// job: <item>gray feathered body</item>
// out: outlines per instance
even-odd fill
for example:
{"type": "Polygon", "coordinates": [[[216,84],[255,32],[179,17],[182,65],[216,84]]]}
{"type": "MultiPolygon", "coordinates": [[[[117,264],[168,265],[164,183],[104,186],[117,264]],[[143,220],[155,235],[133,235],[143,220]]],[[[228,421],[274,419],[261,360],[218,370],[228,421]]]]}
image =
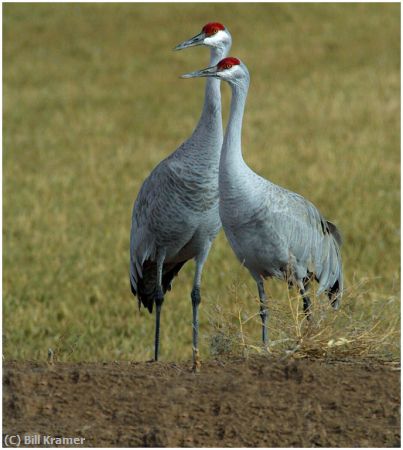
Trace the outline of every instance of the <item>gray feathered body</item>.
{"type": "Polygon", "coordinates": [[[152,312],[154,291],[156,286],[156,262],[159,256],[163,255],[164,261],[162,279],[163,292],[170,289],[172,280],[186,261],[208,252],[212,242],[221,228],[218,200],[218,172],[220,152],[223,138],[222,133],[221,104],[219,80],[207,80],[205,103],[199,123],[191,137],[166,159],[159,163],[142,185],[133,209],[130,245],[130,279],[133,294],[138,296],[139,301],[152,312]]]}
{"type": "Polygon", "coordinates": [[[341,239],[337,228],[331,223],[325,220],[313,204],[301,196],[271,183],[253,174],[247,183],[243,183],[235,193],[225,189],[221,190],[221,217],[226,235],[239,260],[255,275],[285,279],[288,277],[297,281],[306,279],[313,275],[319,283],[318,295],[324,291],[331,293],[342,290],[342,267],[340,249],[341,239]],[[244,195],[244,190],[249,189],[253,196],[244,195]]]}
{"type": "Polygon", "coordinates": [[[278,186],[259,176],[248,167],[242,158],[241,141],[241,131],[243,112],[249,80],[245,80],[245,84],[232,86],[233,96],[229,123],[224,141],[219,171],[220,215],[225,233],[237,257],[249,270],[254,277],[274,277],[299,282],[314,277],[319,283],[318,295],[326,290],[333,305],[337,307],[341,296],[343,285],[342,264],[340,252],[341,238],[336,226],[325,220],[314,205],[302,196],[278,186]]]}

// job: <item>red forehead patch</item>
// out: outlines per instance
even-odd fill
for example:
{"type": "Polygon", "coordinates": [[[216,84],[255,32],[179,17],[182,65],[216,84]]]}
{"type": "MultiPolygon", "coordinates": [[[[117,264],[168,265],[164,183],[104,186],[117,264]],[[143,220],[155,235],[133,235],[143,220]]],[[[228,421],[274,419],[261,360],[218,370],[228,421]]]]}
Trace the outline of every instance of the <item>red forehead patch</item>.
{"type": "Polygon", "coordinates": [[[230,68],[234,66],[235,65],[240,65],[240,60],[234,57],[229,57],[222,59],[218,64],[218,69],[221,70],[225,70],[230,68]]]}
{"type": "Polygon", "coordinates": [[[217,33],[218,31],[223,30],[226,28],[220,23],[216,22],[212,22],[207,24],[202,28],[202,33],[203,31],[206,35],[207,36],[211,36],[217,33]]]}

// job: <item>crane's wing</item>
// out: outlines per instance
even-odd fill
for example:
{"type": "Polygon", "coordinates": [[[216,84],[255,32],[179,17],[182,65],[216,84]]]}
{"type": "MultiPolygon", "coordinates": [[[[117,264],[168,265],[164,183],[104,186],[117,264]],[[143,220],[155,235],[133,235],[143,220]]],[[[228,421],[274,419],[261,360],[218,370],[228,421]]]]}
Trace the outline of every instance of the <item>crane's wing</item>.
{"type": "MultiPolygon", "coordinates": [[[[130,243],[130,279],[132,293],[139,299],[139,307],[142,303],[151,313],[153,308],[157,269],[156,264],[157,250],[160,246],[164,247],[171,242],[182,242],[189,238],[184,231],[184,226],[180,203],[177,197],[180,186],[178,180],[178,172],[180,172],[180,162],[169,156],[157,166],[143,183],[133,207],[130,243]]],[[[172,263],[163,263],[162,286],[164,292],[170,290],[172,281],[186,261],[172,263]]]]}
{"type": "Polygon", "coordinates": [[[314,274],[319,283],[318,295],[325,291],[331,296],[332,304],[338,307],[338,301],[341,297],[343,286],[342,263],[340,249],[342,243],[341,234],[335,225],[325,219],[314,205],[303,197],[290,191],[280,188],[274,195],[276,206],[274,214],[277,226],[284,238],[284,242],[287,242],[289,253],[295,257],[296,263],[301,272],[307,271],[314,274]]]}

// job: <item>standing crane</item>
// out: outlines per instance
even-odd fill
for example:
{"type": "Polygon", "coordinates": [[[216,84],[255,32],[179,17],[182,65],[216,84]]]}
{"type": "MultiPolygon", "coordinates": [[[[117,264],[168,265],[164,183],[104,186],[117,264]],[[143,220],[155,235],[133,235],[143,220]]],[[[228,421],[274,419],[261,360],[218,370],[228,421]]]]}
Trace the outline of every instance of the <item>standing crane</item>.
{"type": "MultiPolygon", "coordinates": [[[[160,339],[160,316],[165,292],[171,289],[172,280],[188,260],[195,258],[196,267],[191,295],[193,315],[193,366],[196,371],[200,365],[198,351],[198,308],[201,300],[200,291],[202,270],[213,241],[221,227],[218,200],[218,169],[223,136],[221,110],[220,81],[216,79],[209,79],[206,83],[204,104],[200,119],[192,135],[174,152],[155,167],[142,186],[133,207],[130,243],[130,279],[132,293],[138,298],[139,306],[143,305],[151,314],[155,303],[156,315],[154,360],[158,360],[160,339]]],[[[176,51],[198,45],[210,46],[210,63],[214,65],[228,54],[232,42],[230,32],[221,23],[207,23],[199,34],[177,46],[176,51]]]]}
{"type": "Polygon", "coordinates": [[[247,68],[239,59],[230,57],[222,60],[215,66],[202,70],[183,75],[184,78],[202,77],[211,77],[229,82],[232,92],[231,109],[222,149],[219,167],[219,209],[223,228],[231,246],[237,257],[247,268],[257,284],[260,302],[260,314],[262,321],[262,336],[264,347],[268,346],[268,334],[267,330],[268,310],[267,299],[264,288],[264,278],[273,277],[285,280],[297,287],[303,298],[305,314],[310,315],[310,301],[307,291],[310,280],[314,279],[319,283],[318,294],[326,292],[334,309],[338,309],[342,295],[343,283],[342,264],[340,252],[341,236],[335,225],[323,218],[315,206],[302,196],[274,184],[256,174],[245,162],[242,155],[241,134],[244,109],[250,80],[247,68]]]}

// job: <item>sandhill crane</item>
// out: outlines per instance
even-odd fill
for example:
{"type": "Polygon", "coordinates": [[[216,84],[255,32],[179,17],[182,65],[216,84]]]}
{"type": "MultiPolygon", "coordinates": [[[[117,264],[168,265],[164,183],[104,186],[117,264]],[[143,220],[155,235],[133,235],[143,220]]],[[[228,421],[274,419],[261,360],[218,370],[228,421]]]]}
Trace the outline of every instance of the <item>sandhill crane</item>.
{"type": "Polygon", "coordinates": [[[256,282],[259,294],[263,344],[267,349],[268,341],[267,323],[268,309],[263,280],[267,277],[276,277],[287,281],[298,288],[304,300],[304,309],[309,318],[310,302],[307,292],[308,282],[314,278],[319,282],[318,295],[325,291],[333,307],[337,309],[341,300],[343,285],[342,264],[340,252],[341,236],[335,225],[325,220],[314,205],[303,197],[274,184],[258,175],[249,168],[243,159],[241,145],[241,132],[244,109],[249,85],[249,74],[245,65],[238,58],[225,58],[216,65],[202,70],[183,75],[184,78],[203,77],[213,77],[228,82],[232,91],[231,109],[222,149],[219,168],[219,209],[223,228],[231,246],[237,257],[247,268],[256,282]]]}
{"type": "MultiPolygon", "coordinates": [[[[216,79],[208,79],[206,84],[204,104],[200,119],[192,135],[173,153],[157,165],[142,185],[133,208],[130,242],[130,279],[132,293],[138,298],[140,308],[142,303],[152,314],[154,302],[156,307],[155,348],[155,360],[158,360],[160,336],[160,315],[165,292],[171,288],[172,280],[187,261],[194,258],[196,263],[196,268],[191,295],[193,315],[193,363],[196,371],[199,365],[198,348],[198,308],[201,300],[200,289],[202,270],[213,241],[221,227],[218,202],[218,168],[223,136],[221,110],[220,81],[216,79]]],[[[210,46],[210,63],[215,66],[221,58],[226,56],[231,46],[231,34],[221,23],[207,23],[199,34],[177,46],[177,50],[199,45],[210,46]]]]}

